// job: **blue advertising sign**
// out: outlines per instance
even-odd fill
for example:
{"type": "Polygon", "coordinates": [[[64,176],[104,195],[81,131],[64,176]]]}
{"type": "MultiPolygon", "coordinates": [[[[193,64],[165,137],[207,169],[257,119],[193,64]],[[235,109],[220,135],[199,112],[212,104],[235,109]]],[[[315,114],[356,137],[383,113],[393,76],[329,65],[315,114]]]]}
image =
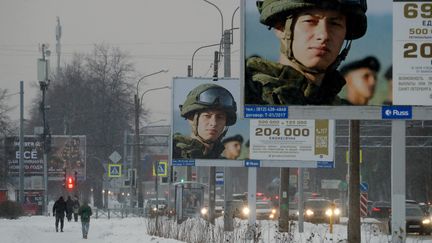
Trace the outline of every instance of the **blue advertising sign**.
{"type": "Polygon", "coordinates": [[[383,106],[382,109],[382,119],[412,119],[412,106],[383,106]]]}
{"type": "Polygon", "coordinates": [[[334,161],[318,161],[317,164],[317,168],[334,168],[334,161]]]}
{"type": "Polygon", "coordinates": [[[258,160],[245,160],[245,167],[260,167],[260,161],[258,160]]]}
{"type": "Polygon", "coordinates": [[[288,118],[288,107],[286,106],[262,106],[250,105],[246,105],[244,108],[244,117],[246,118],[263,119],[267,118],[272,119],[284,119],[288,118]]]}
{"type": "Polygon", "coordinates": [[[193,159],[173,159],[172,161],[172,165],[175,166],[195,166],[195,160],[193,159]]]}

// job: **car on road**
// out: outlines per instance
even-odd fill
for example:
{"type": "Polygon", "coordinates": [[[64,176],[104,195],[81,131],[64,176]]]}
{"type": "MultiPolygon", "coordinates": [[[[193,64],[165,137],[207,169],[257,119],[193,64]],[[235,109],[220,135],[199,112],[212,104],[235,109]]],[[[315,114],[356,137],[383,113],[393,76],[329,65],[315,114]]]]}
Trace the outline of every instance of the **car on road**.
{"type": "Polygon", "coordinates": [[[390,202],[386,201],[375,201],[374,203],[373,201],[372,207],[370,212],[370,216],[373,218],[380,219],[385,219],[389,218],[391,211],[391,206],[390,202]]]}
{"type": "Polygon", "coordinates": [[[151,198],[147,200],[144,207],[144,212],[145,216],[149,217],[153,217],[157,215],[163,215],[165,214],[168,207],[168,203],[167,199],[163,198],[157,198],[159,199],[153,198],[151,198]]]}
{"type": "Polygon", "coordinates": [[[304,206],[304,220],[309,222],[318,223],[329,223],[331,216],[333,219],[333,223],[338,224],[340,221],[340,215],[341,211],[335,205],[332,201],[325,199],[310,199],[305,201],[304,206]]]}
{"type": "Polygon", "coordinates": [[[256,219],[261,220],[274,220],[278,218],[277,210],[270,201],[256,201],[256,219]]]}
{"type": "MultiPolygon", "coordinates": [[[[407,203],[406,206],[406,232],[409,233],[418,233],[421,235],[428,235],[432,233],[432,221],[430,215],[426,213],[421,209],[419,205],[407,203]]],[[[389,232],[391,232],[391,218],[390,216],[389,225],[389,232]]]]}

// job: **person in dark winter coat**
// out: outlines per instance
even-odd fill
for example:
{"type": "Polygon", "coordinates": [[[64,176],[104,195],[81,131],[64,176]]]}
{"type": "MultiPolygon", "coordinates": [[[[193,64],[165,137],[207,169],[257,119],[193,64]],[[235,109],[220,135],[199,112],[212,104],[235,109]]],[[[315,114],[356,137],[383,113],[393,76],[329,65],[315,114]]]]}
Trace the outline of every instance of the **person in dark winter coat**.
{"type": "Polygon", "coordinates": [[[77,197],[75,195],[73,202],[73,209],[74,221],[77,222],[78,220],[78,211],[80,207],[80,204],[77,197]]]}
{"type": "Polygon", "coordinates": [[[68,221],[70,222],[72,218],[73,209],[73,205],[74,203],[70,196],[68,196],[68,198],[66,202],[66,216],[68,221]]]}
{"type": "Polygon", "coordinates": [[[66,211],[66,203],[61,195],[58,200],[54,203],[53,210],[53,215],[54,215],[56,219],[55,222],[56,232],[58,232],[58,226],[60,220],[60,229],[62,233],[63,231],[64,223],[64,219],[66,211]]]}
{"type": "Polygon", "coordinates": [[[83,238],[86,239],[87,239],[87,237],[89,229],[90,217],[92,214],[92,210],[87,201],[84,201],[82,206],[79,208],[78,213],[81,217],[82,229],[83,238]]]}

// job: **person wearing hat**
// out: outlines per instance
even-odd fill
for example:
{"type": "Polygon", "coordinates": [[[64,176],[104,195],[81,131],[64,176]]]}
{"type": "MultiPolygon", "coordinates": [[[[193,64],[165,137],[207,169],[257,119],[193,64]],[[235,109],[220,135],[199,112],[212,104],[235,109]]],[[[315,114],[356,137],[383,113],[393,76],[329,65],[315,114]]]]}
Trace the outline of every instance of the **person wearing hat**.
{"type": "Polygon", "coordinates": [[[240,135],[239,134],[223,139],[222,142],[225,148],[222,154],[223,157],[227,159],[234,160],[235,160],[240,156],[242,147],[243,139],[244,138],[240,135]]]}
{"type": "Polygon", "coordinates": [[[220,142],[227,132],[229,126],[235,125],[237,117],[236,113],[237,109],[236,103],[231,93],[225,88],[215,84],[207,83],[198,86],[189,92],[184,103],[179,106],[181,115],[186,119],[191,127],[191,132],[190,136],[186,136],[176,133],[173,139],[173,159],[209,159],[222,158],[221,154],[224,149],[224,145],[220,142]]]}
{"type": "Polygon", "coordinates": [[[258,57],[251,57],[246,60],[245,77],[245,104],[266,105],[339,105],[343,103],[337,95],[345,84],[345,80],[336,69],[348,54],[352,41],[361,37],[365,34],[367,27],[366,11],[367,9],[366,0],[322,0],[318,1],[302,0],[265,0],[257,2],[261,23],[273,29],[280,43],[280,50],[278,63],[258,57]]]}
{"type": "Polygon", "coordinates": [[[392,65],[390,65],[386,71],[384,75],[384,76],[387,81],[387,95],[386,99],[383,103],[383,105],[392,105],[393,95],[392,91],[393,89],[393,84],[392,86],[393,81],[392,76],[392,65]]]}
{"type": "Polygon", "coordinates": [[[347,83],[346,86],[346,103],[353,105],[368,105],[368,102],[372,99],[375,92],[377,81],[377,74],[380,69],[380,64],[376,57],[368,56],[363,59],[354,61],[345,65],[341,68],[340,72],[344,77],[347,83]]]}

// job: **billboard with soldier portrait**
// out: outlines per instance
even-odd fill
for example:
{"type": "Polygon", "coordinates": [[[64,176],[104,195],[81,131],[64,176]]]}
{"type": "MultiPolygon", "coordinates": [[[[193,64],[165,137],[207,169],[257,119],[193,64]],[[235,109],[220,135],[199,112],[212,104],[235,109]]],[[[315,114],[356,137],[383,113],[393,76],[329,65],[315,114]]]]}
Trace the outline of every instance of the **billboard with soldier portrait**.
{"type": "Polygon", "coordinates": [[[424,34],[429,14],[421,12],[429,7],[430,3],[414,3],[410,1],[325,0],[321,1],[302,0],[288,1],[264,0],[250,1],[242,0],[241,4],[242,20],[242,57],[241,72],[243,109],[245,118],[340,119],[381,119],[381,106],[396,104],[401,105],[432,105],[431,83],[426,76],[431,74],[430,63],[431,49],[429,43],[423,43],[428,37],[424,34]],[[393,35],[393,24],[401,24],[403,28],[395,31],[397,36],[393,35]],[[400,72],[392,71],[391,66],[404,67],[400,72]],[[404,78],[393,82],[392,73],[404,78]],[[394,44],[404,38],[404,43],[394,44]]]}
{"type": "Polygon", "coordinates": [[[230,78],[229,79],[221,78],[217,81],[207,78],[175,78],[173,81],[173,91],[172,152],[171,151],[173,165],[195,165],[195,162],[209,163],[216,160],[236,161],[247,158],[247,150],[245,146],[249,136],[249,126],[248,121],[243,120],[239,114],[240,87],[239,80],[230,78]]]}

